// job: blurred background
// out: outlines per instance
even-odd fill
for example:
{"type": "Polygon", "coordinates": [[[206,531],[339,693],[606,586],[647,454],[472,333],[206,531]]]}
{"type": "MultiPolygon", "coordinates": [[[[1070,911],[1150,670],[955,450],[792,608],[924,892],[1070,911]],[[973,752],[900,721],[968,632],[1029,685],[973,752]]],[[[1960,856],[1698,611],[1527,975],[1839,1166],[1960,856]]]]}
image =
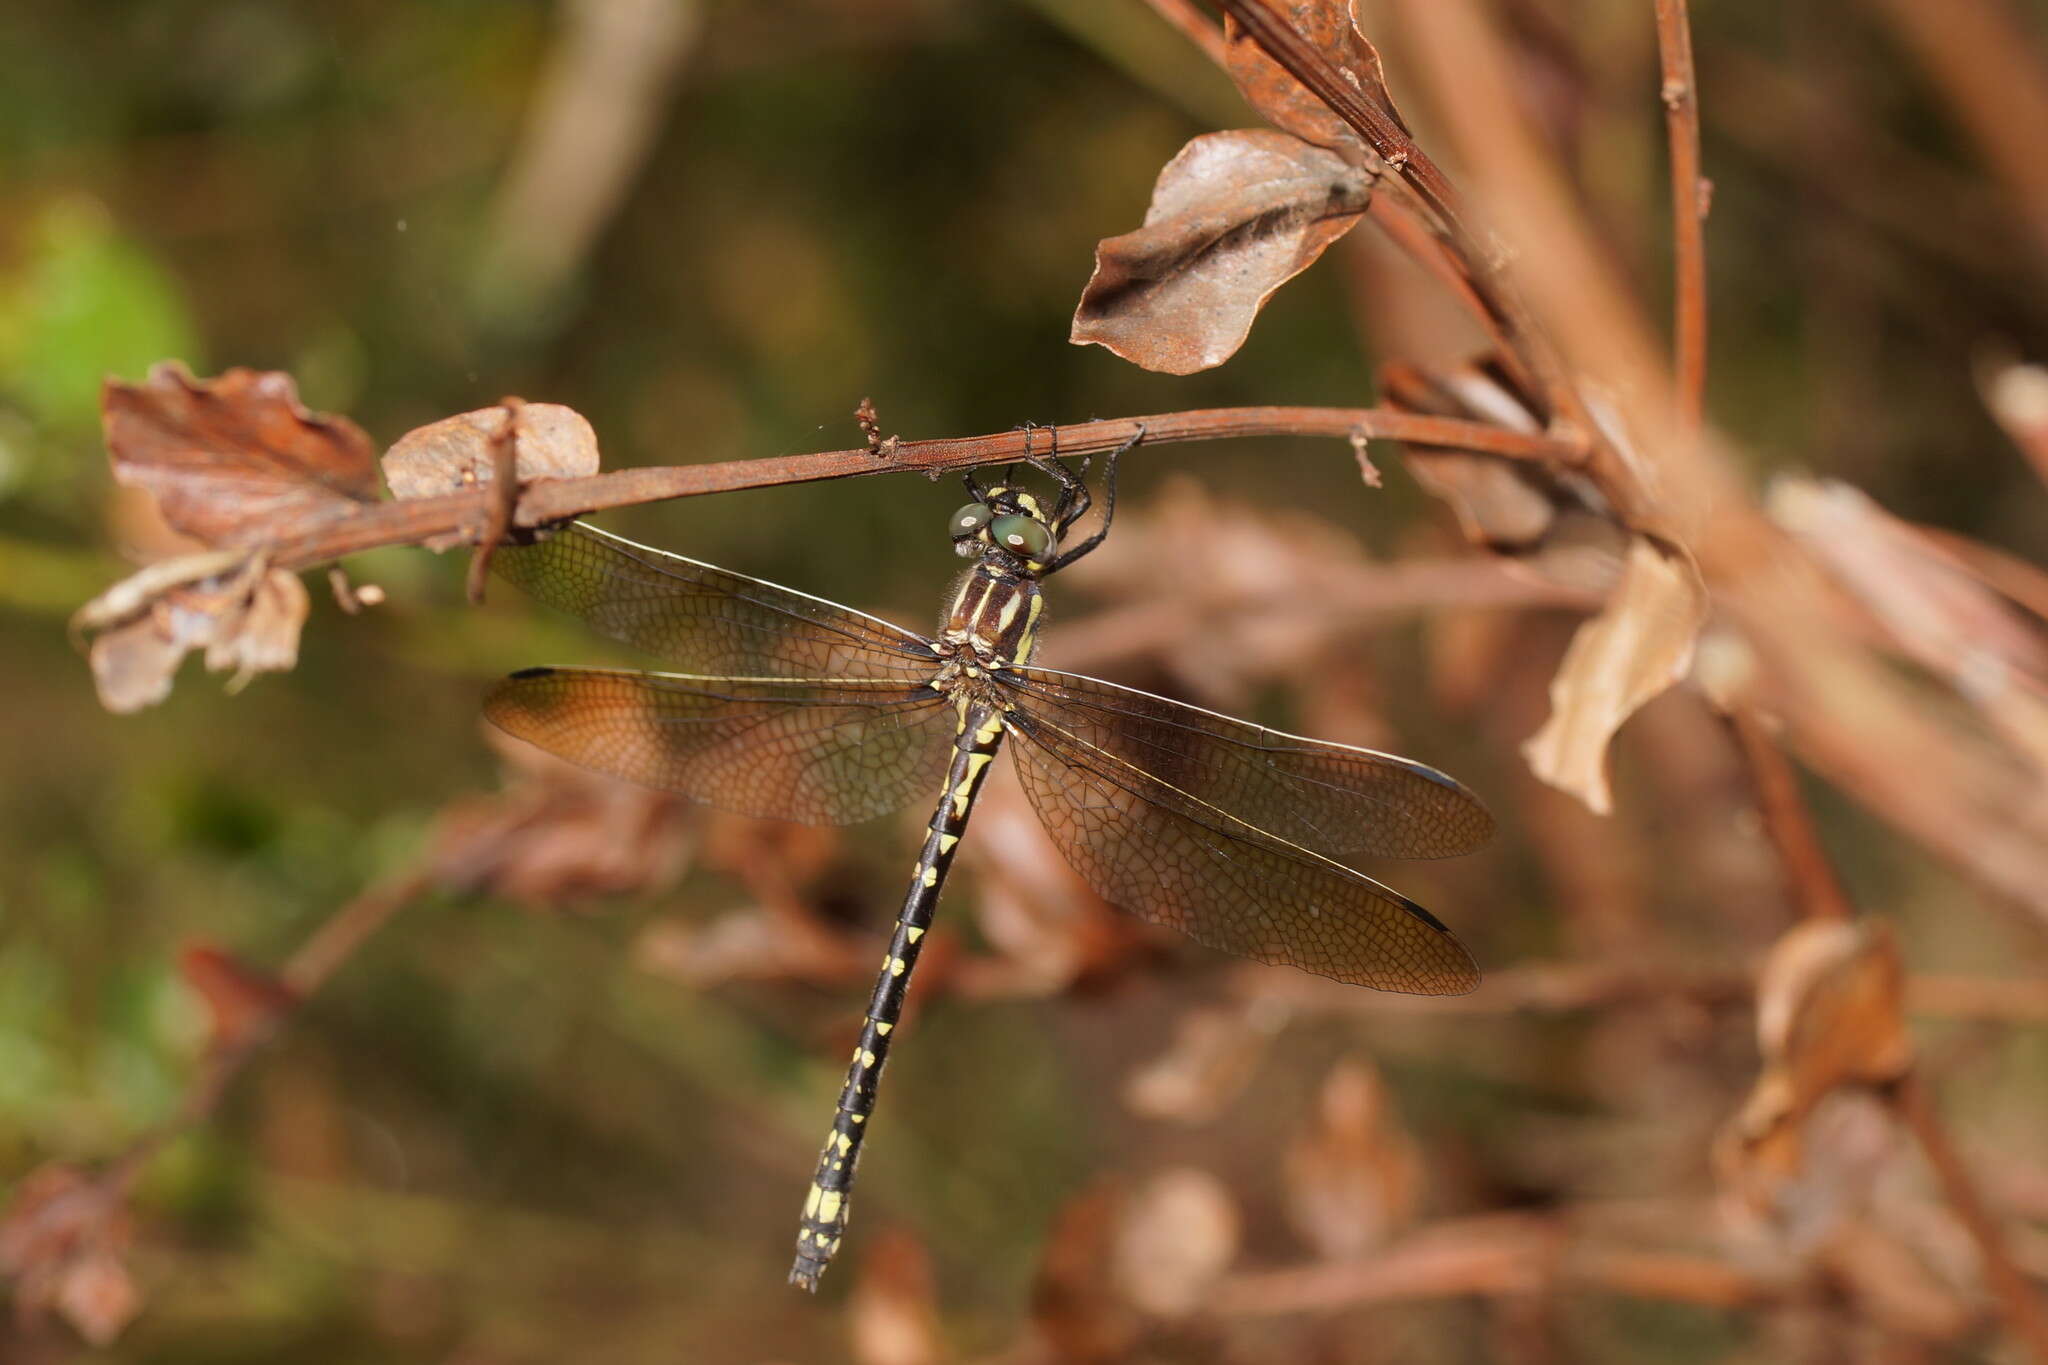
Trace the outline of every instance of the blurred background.
{"type": "MultiPolygon", "coordinates": [[[[1057,587],[1045,661],[1435,763],[1484,795],[1505,832],[1482,856],[1385,874],[1451,922],[1489,971],[1539,964],[1641,965],[1671,988],[1419,1007],[1236,964],[1131,930],[1069,884],[1013,788],[994,787],[948,895],[945,935],[885,1087],[849,1242],[818,1301],[782,1285],[803,1190],[879,943],[924,812],[825,834],[739,822],[590,786],[492,747],[475,717],[482,687],[512,667],[606,657],[593,638],[501,587],[467,607],[463,558],[394,548],[349,563],[387,601],[353,617],[318,590],[299,668],[233,693],[191,664],[166,704],[126,718],[103,713],[65,623],[149,539],[148,510],[113,488],[99,434],[99,382],[165,360],[290,371],[311,407],[351,415],[378,441],[511,393],[575,406],[599,432],[607,467],[728,460],[859,445],[853,407],[871,396],[886,431],[919,438],[1224,404],[1370,404],[1382,360],[1458,358],[1479,339],[1367,228],[1276,298],[1235,360],[1189,379],[1150,374],[1065,336],[1097,240],[1138,225],[1157,169],[1196,133],[1258,122],[1199,52],[1143,5],[1075,0],[7,3],[0,10],[0,1186],[55,1160],[91,1166],[173,1118],[252,971],[272,971],[368,887],[385,922],[197,1124],[140,1167],[126,1275],[80,1288],[86,1325],[135,1318],[96,1348],[60,1313],[0,1335],[5,1361],[637,1361],[1997,1359],[1967,1248],[1913,1156],[1867,1117],[1844,1119],[1891,1256],[1814,1295],[1717,1228],[1710,1147],[1756,1072],[1745,972],[1793,918],[1736,749],[1696,694],[1656,701],[1616,745],[1617,815],[1603,821],[1532,779],[1518,756],[1583,604],[1477,564],[1389,449],[1374,491],[1341,441],[1267,441],[1141,450],[1127,462],[1120,534],[1057,587]],[[1636,1268],[1553,1292],[1519,1269],[1559,1215],[1636,1268]],[[1434,1234],[1449,1248],[1393,1281],[1340,1273],[1434,1234]],[[1227,1270],[1226,1313],[1190,1318],[1185,1284],[1227,1270]],[[486,871],[443,875],[483,829],[501,842],[486,871]]],[[[1850,481],[1895,514],[2037,559],[2048,538],[2044,485],[1986,411],[1984,374],[2048,351],[2048,199],[2008,137],[2037,105],[1988,76],[1975,96],[1909,4],[1720,2],[1695,15],[1711,211],[1712,415],[1755,467],[1850,481]]],[[[1526,107],[1622,271],[1665,313],[1669,231],[1655,37],[1647,0],[1496,0],[1526,107]]],[[[600,517],[610,529],[926,628],[955,565],[939,528],[960,491],[902,474],[698,499],[600,517]]],[[[1915,1017],[1951,1117],[2037,1273],[2048,1270],[2048,1017],[1984,1017],[1963,991],[1915,1017]]],[[[1912,971],[1946,981],[2040,967],[2042,934],[1819,784],[1808,794],[1851,895],[1894,921],[1912,971]]],[[[1362,6],[1417,138],[1458,174],[1430,88],[1403,59],[1403,5],[1362,6]]],[[[2044,7],[2015,4],[2004,59],[2039,81],[2044,7]]]]}

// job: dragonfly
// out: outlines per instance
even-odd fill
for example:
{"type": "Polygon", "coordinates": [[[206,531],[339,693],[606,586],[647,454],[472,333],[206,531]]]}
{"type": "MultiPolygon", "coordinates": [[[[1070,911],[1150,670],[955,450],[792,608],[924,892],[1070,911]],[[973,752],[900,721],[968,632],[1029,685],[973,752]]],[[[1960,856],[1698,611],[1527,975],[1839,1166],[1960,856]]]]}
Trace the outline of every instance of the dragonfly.
{"type": "Polygon", "coordinates": [[[841,1242],[877,1088],[937,902],[993,758],[1012,736],[1022,788],[1054,844],[1086,884],[1113,906],[1224,952],[1386,991],[1452,996],[1477,987],[1475,963],[1447,926],[1414,901],[1338,860],[1356,854],[1428,859],[1468,853],[1492,834],[1492,816],[1469,790],[1433,767],[1387,753],[1288,734],[1099,679],[1033,665],[1043,610],[1041,583],[1101,545],[1114,515],[1116,461],[1143,432],[1105,462],[1100,525],[1083,539],[1077,527],[1094,503],[1085,476],[1054,456],[1026,458],[1051,481],[1043,499],[1019,482],[1015,464],[992,486],[965,474],[971,500],[949,519],[955,552],[974,561],[952,586],[936,636],[921,635],[843,605],[569,522],[538,543],[500,550],[497,571],[534,597],[684,672],[541,666],[511,674],[488,693],[484,714],[500,729],[587,768],[749,816],[825,824],[854,824],[936,795],[803,1210],[790,1283],[813,1292],[841,1242]]]}

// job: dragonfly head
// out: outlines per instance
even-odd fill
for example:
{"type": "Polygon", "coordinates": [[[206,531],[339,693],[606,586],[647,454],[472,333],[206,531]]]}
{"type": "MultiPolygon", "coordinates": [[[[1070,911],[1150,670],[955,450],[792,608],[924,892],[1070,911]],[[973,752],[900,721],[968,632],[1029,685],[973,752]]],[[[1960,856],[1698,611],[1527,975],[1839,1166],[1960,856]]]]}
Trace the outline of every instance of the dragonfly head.
{"type": "Polygon", "coordinates": [[[988,489],[974,502],[964,505],[953,514],[949,527],[957,554],[963,557],[1002,555],[1033,574],[1042,569],[1055,543],[1055,533],[1038,499],[1028,491],[1002,486],[988,489]]]}

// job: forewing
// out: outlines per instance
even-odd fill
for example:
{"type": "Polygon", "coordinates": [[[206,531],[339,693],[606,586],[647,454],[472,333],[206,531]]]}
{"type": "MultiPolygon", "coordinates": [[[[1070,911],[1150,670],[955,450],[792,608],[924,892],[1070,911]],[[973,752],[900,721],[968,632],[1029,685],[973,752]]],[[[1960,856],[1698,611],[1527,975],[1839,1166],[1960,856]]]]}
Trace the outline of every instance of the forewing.
{"type": "Polygon", "coordinates": [[[486,698],[484,715],[503,730],[584,767],[747,815],[819,824],[856,823],[939,791],[953,739],[952,705],[927,686],[828,679],[788,680],[709,678],[610,670],[541,668],[523,671],[501,681],[486,698]]]}
{"type": "Polygon", "coordinates": [[[1053,717],[1076,740],[1106,752],[1211,806],[1293,844],[1321,852],[1409,858],[1447,857],[1469,852],[1490,838],[1495,823],[1483,804],[1462,785],[1432,767],[1391,754],[1291,735],[1093,678],[1032,667],[1005,670],[1001,678],[1036,712],[1053,717]]]}
{"type": "Polygon", "coordinates": [[[1078,874],[1105,899],[1140,918],[1179,930],[1207,946],[1262,962],[1293,966],[1345,982],[1412,994],[1455,995],[1475,989],[1479,975],[1469,955],[1448,929],[1418,905],[1366,876],[1262,831],[1162,780],[1068,730],[1065,719],[1022,708],[1009,714],[1009,729],[1019,736],[1019,769],[1025,791],[1044,824],[1078,874]]]}
{"type": "Polygon", "coordinates": [[[492,560],[496,572],[540,601],[576,614],[610,637],[673,663],[689,674],[800,679],[857,677],[899,679],[929,676],[937,667],[936,655],[924,638],[863,613],[780,586],[635,543],[574,522],[534,545],[502,547],[492,560]]]}

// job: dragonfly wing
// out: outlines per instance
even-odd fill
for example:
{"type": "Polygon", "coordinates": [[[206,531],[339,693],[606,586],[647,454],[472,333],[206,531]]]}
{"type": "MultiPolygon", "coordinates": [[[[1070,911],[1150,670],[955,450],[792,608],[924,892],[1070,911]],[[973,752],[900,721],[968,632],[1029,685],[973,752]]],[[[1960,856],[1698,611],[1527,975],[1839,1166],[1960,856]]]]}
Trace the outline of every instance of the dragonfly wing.
{"type": "Polygon", "coordinates": [[[819,824],[850,824],[893,810],[940,789],[954,737],[953,704],[928,686],[842,679],[719,678],[579,668],[541,668],[522,671],[501,681],[485,699],[485,717],[506,732],[584,767],[746,815],[819,824]]]}
{"type": "Polygon", "coordinates": [[[496,572],[537,599],[577,615],[612,638],[665,659],[691,674],[795,679],[859,677],[901,679],[928,677],[937,667],[936,653],[924,638],[867,614],[780,586],[635,543],[577,522],[532,545],[502,547],[492,560],[496,572]]]}
{"type": "Polygon", "coordinates": [[[1054,715],[1022,705],[1006,718],[1019,739],[1019,770],[1028,798],[1078,874],[1105,899],[1142,919],[1176,929],[1208,946],[1261,962],[1295,966],[1326,977],[1389,991],[1435,995],[1458,995],[1476,988],[1479,975],[1468,953],[1447,928],[1417,904],[1370,878],[1266,832],[1135,765],[1069,727],[1065,711],[1054,715]]]}
{"type": "Polygon", "coordinates": [[[1157,776],[1186,794],[1293,844],[1322,852],[1409,858],[1447,857],[1469,852],[1490,838],[1495,822],[1476,796],[1441,771],[1396,755],[1296,736],[1096,679],[1032,666],[1003,673],[1012,690],[1042,713],[1053,714],[1066,734],[1157,776]]]}

